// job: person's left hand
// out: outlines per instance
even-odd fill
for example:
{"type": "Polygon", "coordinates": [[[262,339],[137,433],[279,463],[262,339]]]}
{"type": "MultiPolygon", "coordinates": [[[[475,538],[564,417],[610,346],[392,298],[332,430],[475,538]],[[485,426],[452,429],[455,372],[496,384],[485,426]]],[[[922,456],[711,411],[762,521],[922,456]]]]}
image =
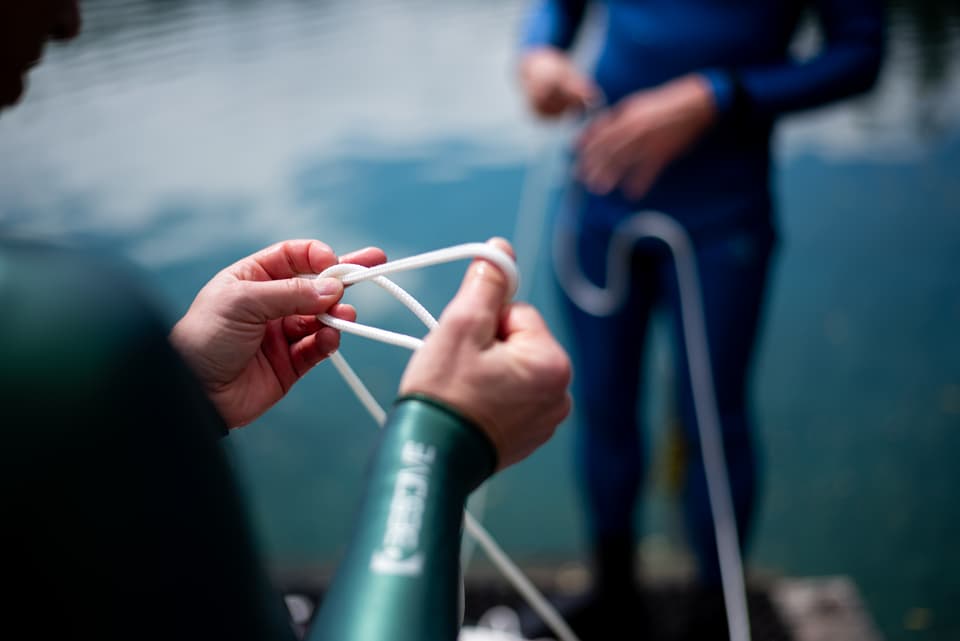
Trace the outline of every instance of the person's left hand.
{"type": "MultiPolygon", "coordinates": [[[[187,313],[172,330],[169,339],[197,376],[229,427],[242,426],[254,420],[285,395],[292,385],[316,364],[339,347],[339,331],[320,323],[315,316],[325,312],[346,320],[354,321],[357,313],[350,305],[338,304],[343,292],[342,283],[336,279],[311,280],[294,277],[303,274],[316,274],[337,263],[337,258],[329,247],[317,240],[292,240],[276,244],[239,261],[218,273],[198,294],[187,313]]],[[[379,248],[367,248],[345,256],[339,261],[371,266],[382,263],[387,259],[379,248]]]]}
{"type": "Polygon", "coordinates": [[[640,198],[647,192],[664,167],[694,143],[715,120],[716,109],[712,93],[705,79],[696,73],[675,79],[656,88],[637,92],[627,97],[596,118],[587,128],[579,140],[578,176],[590,191],[600,194],[607,194],[619,185],[630,198],[640,198]]]}

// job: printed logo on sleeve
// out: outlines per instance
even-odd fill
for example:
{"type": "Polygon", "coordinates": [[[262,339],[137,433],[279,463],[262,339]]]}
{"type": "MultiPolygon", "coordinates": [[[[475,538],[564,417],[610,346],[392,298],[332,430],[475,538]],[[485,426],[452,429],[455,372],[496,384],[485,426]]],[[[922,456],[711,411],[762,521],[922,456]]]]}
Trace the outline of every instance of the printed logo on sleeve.
{"type": "Polygon", "coordinates": [[[372,571],[379,574],[413,576],[419,575],[423,570],[424,554],[419,548],[421,528],[426,499],[429,491],[429,476],[437,449],[433,446],[413,441],[406,441],[401,452],[402,468],[397,475],[388,515],[385,533],[380,548],[371,556],[370,567],[372,571]]]}

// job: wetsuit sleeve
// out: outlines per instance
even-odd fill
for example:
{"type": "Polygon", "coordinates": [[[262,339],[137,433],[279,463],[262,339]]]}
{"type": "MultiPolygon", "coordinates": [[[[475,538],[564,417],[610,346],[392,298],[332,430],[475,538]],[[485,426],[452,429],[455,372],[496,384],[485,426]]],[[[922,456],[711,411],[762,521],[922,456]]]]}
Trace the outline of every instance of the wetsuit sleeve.
{"type": "Polygon", "coordinates": [[[309,641],[425,641],[455,640],[459,630],[459,556],[464,508],[469,493],[494,471],[497,459],[492,444],[480,430],[451,409],[420,395],[400,399],[392,410],[375,455],[360,513],[344,558],[339,567],[309,636],[309,641]]]}
{"type": "Polygon", "coordinates": [[[204,391],[167,340],[168,323],[134,275],[136,268],[86,253],[27,243],[0,240],[0,473],[0,502],[3,512],[0,547],[7,552],[3,571],[8,590],[0,607],[2,632],[34,629],[49,639],[92,638],[105,641],[296,640],[280,597],[270,585],[243,502],[219,438],[226,428],[204,391]]]}
{"type": "Polygon", "coordinates": [[[783,113],[815,107],[865,91],[875,82],[881,64],[884,38],[883,8],[879,0],[816,0],[815,5],[823,27],[825,41],[821,53],[807,61],[766,66],[751,66],[706,72],[720,112],[744,117],[757,116],[771,118],[783,113]]]}
{"type": "Polygon", "coordinates": [[[551,46],[562,49],[570,48],[582,23],[588,0],[534,0],[523,23],[521,38],[521,49],[526,50],[544,46],[551,46]]]}

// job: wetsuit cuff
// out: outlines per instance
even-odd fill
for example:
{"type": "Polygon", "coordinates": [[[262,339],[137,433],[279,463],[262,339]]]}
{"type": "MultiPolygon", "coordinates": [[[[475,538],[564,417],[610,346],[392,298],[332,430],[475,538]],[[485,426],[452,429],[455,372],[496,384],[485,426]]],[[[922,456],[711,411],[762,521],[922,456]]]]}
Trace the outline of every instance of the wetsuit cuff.
{"type": "Polygon", "coordinates": [[[757,117],[751,99],[744,85],[739,72],[735,69],[724,69],[702,72],[713,92],[721,126],[745,133],[750,132],[753,127],[752,120],[757,117]]]}
{"type": "Polygon", "coordinates": [[[444,449],[448,450],[452,469],[458,470],[457,475],[471,492],[497,469],[497,455],[494,445],[479,426],[447,403],[423,393],[412,393],[400,396],[395,402],[387,422],[388,426],[396,424],[418,424],[418,431],[424,430],[443,443],[444,449]]]}
{"type": "Polygon", "coordinates": [[[734,106],[735,98],[735,91],[734,80],[731,74],[727,70],[713,69],[701,72],[712,92],[717,112],[722,116],[728,114],[734,106]]]}
{"type": "Polygon", "coordinates": [[[414,641],[456,639],[460,624],[457,601],[459,590],[459,557],[464,509],[469,493],[494,471],[496,461],[493,446],[481,431],[452,408],[429,396],[417,394],[401,397],[392,407],[371,467],[364,499],[345,555],[308,638],[312,641],[414,641]]]}

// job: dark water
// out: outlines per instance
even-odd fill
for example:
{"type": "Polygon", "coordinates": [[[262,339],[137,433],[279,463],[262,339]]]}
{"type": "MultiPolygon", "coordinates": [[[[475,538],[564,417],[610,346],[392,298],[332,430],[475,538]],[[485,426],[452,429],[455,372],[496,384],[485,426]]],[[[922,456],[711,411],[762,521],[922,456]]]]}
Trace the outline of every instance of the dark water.
{"type": "MultiPolygon", "coordinates": [[[[173,318],[185,309],[196,290],[224,264],[283,237],[319,237],[340,251],[376,243],[397,257],[459,242],[511,235],[524,172],[543,136],[525,117],[509,72],[519,7],[509,2],[167,2],[87,0],[85,33],[76,43],[50,50],[22,107],[0,117],[0,226],[4,231],[75,240],[130,258],[154,281],[173,318]]],[[[952,601],[960,592],[960,464],[960,275],[960,25],[951,3],[894,5],[889,61],[872,97],[788,120],[778,136],[781,248],[756,380],[765,480],[761,514],[750,559],[754,566],[793,575],[851,574],[888,639],[960,639],[960,613],[952,601]]],[[[256,426],[231,438],[271,560],[281,568],[329,563],[345,540],[362,473],[374,436],[373,425],[331,369],[322,365],[256,426]]],[[[579,559],[583,535],[570,468],[570,424],[541,453],[492,482],[485,519],[509,552],[525,563],[579,559]]],[[[346,336],[343,351],[383,401],[391,398],[408,354],[346,336]]],[[[659,476],[651,486],[646,551],[669,560],[683,542],[668,489],[659,476]]],[[[457,284],[461,265],[408,275],[400,281],[438,312],[457,284]]],[[[419,332],[394,303],[359,287],[349,295],[366,322],[419,332]]],[[[543,265],[535,273],[534,299],[556,323],[555,304],[543,265]]],[[[656,372],[666,360],[660,335],[650,366],[656,372]]]]}

